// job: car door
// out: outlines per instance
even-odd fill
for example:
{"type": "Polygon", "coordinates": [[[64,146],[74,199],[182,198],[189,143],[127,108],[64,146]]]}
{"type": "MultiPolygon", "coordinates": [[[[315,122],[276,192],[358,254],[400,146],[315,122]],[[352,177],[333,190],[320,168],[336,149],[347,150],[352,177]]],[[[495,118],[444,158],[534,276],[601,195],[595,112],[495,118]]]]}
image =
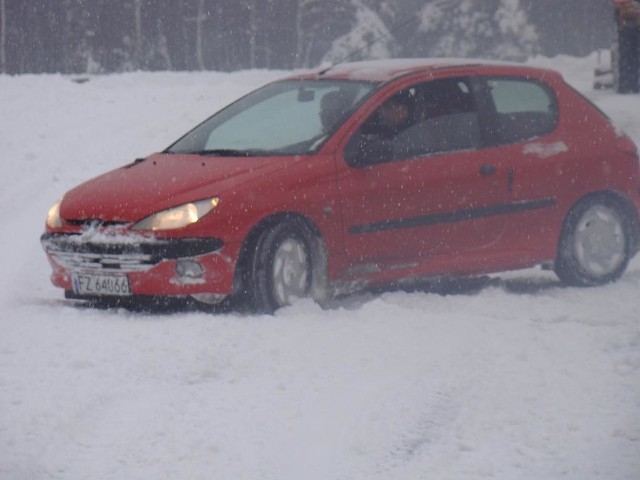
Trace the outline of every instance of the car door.
{"type": "Polygon", "coordinates": [[[487,98],[487,105],[492,114],[488,115],[490,142],[497,147],[508,171],[508,204],[511,212],[505,225],[503,255],[507,256],[510,252],[525,262],[537,259],[549,243],[554,244],[556,240],[549,230],[557,214],[554,209],[557,202],[556,196],[563,178],[562,165],[566,157],[571,155],[568,147],[557,130],[559,112],[555,95],[551,87],[544,82],[530,78],[506,77],[489,77],[481,79],[487,98]]]}
{"type": "Polygon", "coordinates": [[[472,82],[466,78],[451,78],[418,83],[391,91],[377,103],[375,110],[345,143],[344,148],[339,154],[338,175],[346,253],[352,264],[375,270],[387,263],[387,269],[397,265],[439,255],[450,255],[452,262],[464,260],[461,255],[476,254],[491,247],[500,237],[504,229],[504,218],[497,209],[506,202],[508,172],[502,163],[498,148],[484,148],[472,82]],[[413,101],[408,124],[391,138],[380,138],[380,112],[383,106],[399,96],[413,101]]]}

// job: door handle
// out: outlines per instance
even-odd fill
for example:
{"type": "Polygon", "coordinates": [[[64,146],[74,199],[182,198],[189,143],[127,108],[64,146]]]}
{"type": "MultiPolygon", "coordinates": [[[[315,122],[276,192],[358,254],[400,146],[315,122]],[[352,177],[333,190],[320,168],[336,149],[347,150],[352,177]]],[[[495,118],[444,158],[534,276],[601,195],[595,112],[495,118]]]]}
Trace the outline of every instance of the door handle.
{"type": "Polygon", "coordinates": [[[513,192],[514,178],[514,176],[515,172],[513,168],[509,168],[508,170],[507,179],[507,187],[509,192],[513,192]]]}
{"type": "Polygon", "coordinates": [[[485,164],[480,167],[480,168],[479,172],[481,176],[489,176],[495,174],[497,170],[495,166],[491,164],[485,164]]]}

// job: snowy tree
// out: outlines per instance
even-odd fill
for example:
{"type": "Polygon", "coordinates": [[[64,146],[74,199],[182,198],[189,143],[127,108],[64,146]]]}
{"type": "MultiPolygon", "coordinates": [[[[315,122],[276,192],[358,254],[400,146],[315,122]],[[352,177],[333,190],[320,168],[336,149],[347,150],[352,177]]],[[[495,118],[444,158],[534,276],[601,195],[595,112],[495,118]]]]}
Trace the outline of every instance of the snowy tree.
{"type": "Polygon", "coordinates": [[[296,62],[298,66],[312,66],[318,63],[332,46],[332,41],[348,32],[352,25],[354,6],[349,0],[299,0],[295,22],[295,28],[297,35],[297,41],[296,62]]]}
{"type": "Polygon", "coordinates": [[[360,1],[354,1],[356,11],[354,24],[349,32],[333,41],[330,49],[323,58],[323,62],[336,63],[346,60],[354,60],[376,58],[390,58],[395,52],[393,35],[377,13],[360,1]]]}
{"type": "Polygon", "coordinates": [[[180,0],[28,0],[0,0],[0,73],[61,72],[70,73],[136,70],[191,70],[208,69],[228,71],[246,68],[284,68],[311,67],[324,62],[337,62],[351,55],[350,59],[433,56],[479,57],[519,60],[539,51],[549,55],[561,53],[584,55],[596,49],[610,47],[613,29],[611,0],[448,0],[180,0]]]}
{"type": "Polygon", "coordinates": [[[525,11],[521,8],[519,0],[486,0],[481,3],[473,0],[436,0],[424,6],[420,12],[420,22],[417,34],[418,53],[426,56],[473,57],[485,57],[509,60],[521,60],[534,52],[537,39],[536,31],[528,22],[525,11]]]}
{"type": "Polygon", "coordinates": [[[501,35],[498,44],[494,45],[492,53],[496,58],[513,60],[522,59],[534,53],[538,36],[534,27],[528,21],[525,10],[521,8],[519,0],[502,0],[502,1],[496,12],[495,17],[499,27],[499,31],[501,35]]]}

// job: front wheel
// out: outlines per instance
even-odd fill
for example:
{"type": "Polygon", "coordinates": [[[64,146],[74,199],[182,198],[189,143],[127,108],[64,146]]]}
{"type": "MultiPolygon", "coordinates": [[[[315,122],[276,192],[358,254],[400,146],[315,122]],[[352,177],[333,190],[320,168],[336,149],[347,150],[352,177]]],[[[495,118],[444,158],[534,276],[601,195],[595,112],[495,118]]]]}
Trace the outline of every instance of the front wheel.
{"type": "Polygon", "coordinates": [[[624,272],[633,254],[634,234],[632,221],[625,216],[625,211],[618,203],[606,197],[600,196],[586,199],[576,205],[568,215],[561,234],[555,268],[556,274],[566,284],[577,286],[601,285],[618,279],[624,272]]]}
{"type": "Polygon", "coordinates": [[[264,231],[258,238],[251,258],[248,279],[250,294],[253,310],[270,313],[281,307],[291,304],[294,299],[310,296],[312,268],[309,243],[302,231],[294,222],[282,222],[264,231]]]}

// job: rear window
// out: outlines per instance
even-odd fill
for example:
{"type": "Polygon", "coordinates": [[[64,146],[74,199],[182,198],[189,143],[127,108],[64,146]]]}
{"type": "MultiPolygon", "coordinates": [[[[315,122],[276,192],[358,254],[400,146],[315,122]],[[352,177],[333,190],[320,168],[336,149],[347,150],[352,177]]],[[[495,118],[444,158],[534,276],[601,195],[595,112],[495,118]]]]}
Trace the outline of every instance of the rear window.
{"type": "Polygon", "coordinates": [[[545,135],[553,131],[557,123],[557,104],[555,96],[547,86],[537,82],[524,79],[490,79],[488,83],[490,95],[493,102],[496,114],[496,119],[494,131],[495,140],[499,143],[511,143],[545,135]]]}

